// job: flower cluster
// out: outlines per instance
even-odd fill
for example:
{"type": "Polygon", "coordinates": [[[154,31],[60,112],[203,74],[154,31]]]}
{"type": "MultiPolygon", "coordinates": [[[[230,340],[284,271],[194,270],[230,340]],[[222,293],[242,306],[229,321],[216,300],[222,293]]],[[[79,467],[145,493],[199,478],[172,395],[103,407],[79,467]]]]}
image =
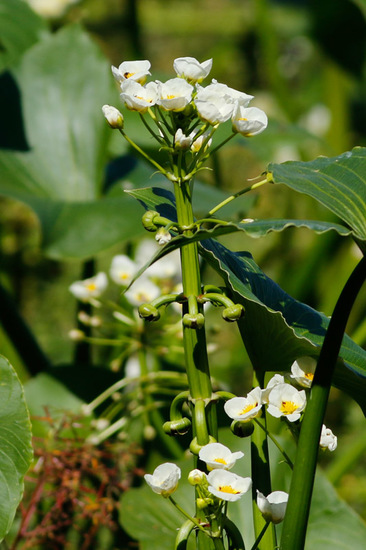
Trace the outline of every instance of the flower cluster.
{"type": "MultiPolygon", "coordinates": [[[[196,487],[197,497],[197,506],[203,510],[207,508],[208,517],[214,509],[221,506],[223,502],[236,502],[252,488],[252,480],[248,477],[242,477],[229,471],[235,464],[236,460],[245,456],[241,451],[233,453],[225,446],[219,443],[210,443],[201,448],[199,455],[200,461],[205,462],[209,472],[208,474],[198,469],[192,470],[188,476],[189,483],[196,487]]],[[[166,498],[170,497],[177,488],[181,473],[179,467],[171,463],[166,463],[157,467],[153,473],[144,475],[145,480],[152,490],[166,498]]],[[[283,520],[285,513],[288,498],[288,494],[281,491],[275,491],[266,497],[257,490],[257,505],[264,518],[268,522],[278,523],[283,520]]]]}
{"type": "MultiPolygon", "coordinates": [[[[178,275],[180,267],[179,258],[179,252],[172,252],[169,256],[165,256],[147,269],[143,274],[124,294],[127,300],[131,305],[136,306],[153,300],[161,294],[177,284],[176,278],[178,275]]],[[[135,258],[133,261],[129,256],[122,254],[114,256],[112,260],[109,272],[110,279],[116,284],[122,287],[128,287],[140,269],[146,262],[147,258],[151,257],[152,253],[156,248],[153,241],[146,240],[141,242],[136,251],[135,258]]],[[[69,288],[70,292],[79,300],[86,303],[91,303],[96,306],[100,305],[98,299],[102,296],[108,285],[108,278],[105,272],[100,272],[90,278],[73,282],[69,288]]]]}
{"type": "MultiPolygon", "coordinates": [[[[112,73],[120,88],[120,96],[126,108],[142,115],[148,113],[158,128],[157,132],[147,127],[161,145],[171,151],[190,150],[193,154],[200,155],[210,146],[213,133],[221,123],[231,120],[233,135],[238,133],[248,137],[261,133],[267,126],[268,122],[266,114],[258,108],[249,106],[253,96],[236,90],[213,79],[209,85],[201,86],[202,81],[209,75],[212,65],[212,58],[201,63],[191,57],[175,58],[173,66],[177,76],[164,82],[157,80],[147,82],[151,66],[149,60],[125,61],[117,67],[112,66],[112,73]]],[[[115,108],[105,104],[103,113],[111,127],[123,129],[123,115],[115,108]]]]}

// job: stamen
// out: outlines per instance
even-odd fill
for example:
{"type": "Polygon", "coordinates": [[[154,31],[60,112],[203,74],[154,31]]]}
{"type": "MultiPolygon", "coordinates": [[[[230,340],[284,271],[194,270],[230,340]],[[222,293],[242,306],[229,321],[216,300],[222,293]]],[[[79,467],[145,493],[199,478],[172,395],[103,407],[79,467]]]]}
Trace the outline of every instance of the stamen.
{"type": "Polygon", "coordinates": [[[222,458],[217,458],[213,460],[215,461],[214,462],[222,464],[227,465],[227,462],[222,458]]]}
{"type": "Polygon", "coordinates": [[[286,415],[292,414],[294,412],[298,409],[298,407],[294,402],[288,401],[282,401],[282,403],[280,409],[283,414],[286,415]]]}
{"type": "Polygon", "coordinates": [[[238,494],[241,492],[239,491],[234,489],[229,485],[225,486],[219,486],[219,490],[222,492],[232,494],[238,494]]]}

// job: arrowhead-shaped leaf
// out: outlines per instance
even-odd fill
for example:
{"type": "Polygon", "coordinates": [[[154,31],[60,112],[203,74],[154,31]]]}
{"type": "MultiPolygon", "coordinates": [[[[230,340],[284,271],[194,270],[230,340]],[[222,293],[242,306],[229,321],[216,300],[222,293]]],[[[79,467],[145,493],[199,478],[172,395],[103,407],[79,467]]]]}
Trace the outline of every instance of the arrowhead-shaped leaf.
{"type": "Polygon", "coordinates": [[[0,542],[11,527],[15,513],[23,493],[23,479],[30,465],[32,457],[31,436],[31,427],[22,387],[15,372],[9,363],[4,357],[0,356],[0,542]]]}
{"type": "Polygon", "coordinates": [[[340,218],[352,229],[354,237],[361,241],[366,241],[366,148],[357,147],[350,151],[333,158],[321,157],[309,162],[298,162],[292,161],[281,164],[270,164],[268,168],[274,183],[282,183],[299,192],[309,195],[321,203],[340,218]]]}

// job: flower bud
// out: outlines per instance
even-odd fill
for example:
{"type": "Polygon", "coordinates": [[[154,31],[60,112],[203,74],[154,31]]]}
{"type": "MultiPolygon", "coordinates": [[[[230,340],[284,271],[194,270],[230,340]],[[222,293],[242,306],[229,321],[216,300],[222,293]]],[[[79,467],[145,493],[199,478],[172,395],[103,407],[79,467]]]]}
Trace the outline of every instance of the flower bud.
{"type": "Polygon", "coordinates": [[[178,420],[168,421],[164,423],[163,428],[164,432],[169,435],[171,436],[178,435],[183,435],[187,433],[191,425],[191,421],[187,418],[185,417],[178,420]]]}
{"type": "Polygon", "coordinates": [[[165,229],[164,227],[160,227],[157,232],[155,236],[155,240],[157,241],[159,245],[163,245],[167,243],[171,240],[172,236],[170,232],[165,229]]]}
{"type": "Polygon", "coordinates": [[[160,228],[154,224],[153,221],[156,216],[159,216],[159,213],[155,211],[149,210],[147,211],[146,211],[142,217],[142,223],[144,227],[147,231],[154,232],[156,231],[160,228]]]}
{"type": "Polygon", "coordinates": [[[160,318],[160,314],[157,308],[149,304],[146,303],[139,306],[138,311],[140,317],[148,321],[156,321],[160,318]]]}
{"type": "Polygon", "coordinates": [[[203,327],[205,322],[204,317],[204,315],[200,313],[194,314],[188,314],[188,313],[183,316],[183,325],[188,328],[197,329],[199,329],[203,327]]]}
{"type": "Polygon", "coordinates": [[[123,129],[124,125],[124,120],[123,116],[120,112],[119,110],[112,106],[108,105],[104,105],[102,108],[103,113],[110,127],[114,129],[123,129]]]}
{"type": "Polygon", "coordinates": [[[194,469],[189,473],[188,478],[188,482],[192,485],[194,486],[199,485],[204,481],[206,480],[206,474],[200,470],[196,469],[194,469]]]}
{"type": "Polygon", "coordinates": [[[223,310],[222,315],[223,319],[229,322],[234,322],[238,320],[242,317],[243,317],[245,311],[243,306],[240,304],[235,304],[232,306],[228,307],[223,310]]]}
{"type": "Polygon", "coordinates": [[[254,430],[254,425],[252,421],[243,422],[241,421],[233,421],[231,424],[230,428],[233,433],[237,436],[243,438],[251,436],[254,430]]]}

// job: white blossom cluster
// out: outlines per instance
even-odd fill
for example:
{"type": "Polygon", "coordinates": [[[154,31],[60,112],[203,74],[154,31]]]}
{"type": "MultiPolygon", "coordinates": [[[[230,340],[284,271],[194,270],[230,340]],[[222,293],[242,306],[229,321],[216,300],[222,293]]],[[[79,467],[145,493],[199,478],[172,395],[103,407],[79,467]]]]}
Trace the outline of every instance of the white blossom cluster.
{"type": "MultiPolygon", "coordinates": [[[[148,268],[124,294],[124,295],[131,305],[138,306],[146,302],[150,302],[156,298],[161,294],[164,281],[168,281],[175,284],[175,279],[180,271],[179,251],[175,251],[170,254],[162,258],[148,268]]],[[[114,256],[112,260],[109,272],[110,279],[116,284],[122,287],[127,287],[141,268],[151,256],[155,249],[153,240],[143,240],[136,250],[134,261],[129,256],[122,254],[114,256]]],[[[100,272],[90,278],[73,282],[69,288],[70,292],[79,300],[86,303],[88,302],[98,306],[98,300],[104,293],[108,285],[108,275],[104,272],[100,272]]]]}
{"type": "MultiPolygon", "coordinates": [[[[200,448],[199,459],[207,464],[208,474],[198,469],[192,470],[188,476],[189,483],[196,487],[199,501],[203,503],[202,508],[207,508],[210,514],[210,507],[215,507],[216,503],[221,501],[232,502],[237,501],[252,488],[252,481],[250,477],[243,477],[229,471],[234,467],[236,461],[245,455],[240,451],[232,453],[228,447],[219,443],[210,443],[200,448]]],[[[146,473],[145,480],[152,490],[166,498],[170,497],[176,490],[181,476],[180,467],[172,463],[165,463],[157,467],[152,475],[146,473]]],[[[288,494],[282,491],[275,491],[266,497],[257,490],[257,505],[266,521],[278,523],[284,518],[288,498],[288,494]]]]}
{"type": "MultiPolygon", "coordinates": [[[[253,97],[214,80],[208,85],[204,87],[200,84],[209,74],[212,67],[212,59],[200,63],[193,57],[182,57],[174,60],[173,66],[177,76],[164,82],[157,80],[146,83],[150,70],[151,65],[148,60],[126,61],[120,64],[118,68],[113,66],[112,72],[120,87],[122,100],[128,109],[144,114],[155,106],[163,112],[175,113],[184,111],[191,114],[193,111],[204,124],[215,126],[231,119],[233,131],[248,137],[261,133],[267,126],[268,122],[266,114],[258,108],[248,106],[253,97]]],[[[175,129],[175,148],[198,150],[202,145],[206,137],[195,124],[188,133],[185,128],[175,129]]],[[[120,114],[118,110],[109,106],[104,106],[103,111],[109,123],[113,125],[115,120],[119,120],[120,114]]]]}

